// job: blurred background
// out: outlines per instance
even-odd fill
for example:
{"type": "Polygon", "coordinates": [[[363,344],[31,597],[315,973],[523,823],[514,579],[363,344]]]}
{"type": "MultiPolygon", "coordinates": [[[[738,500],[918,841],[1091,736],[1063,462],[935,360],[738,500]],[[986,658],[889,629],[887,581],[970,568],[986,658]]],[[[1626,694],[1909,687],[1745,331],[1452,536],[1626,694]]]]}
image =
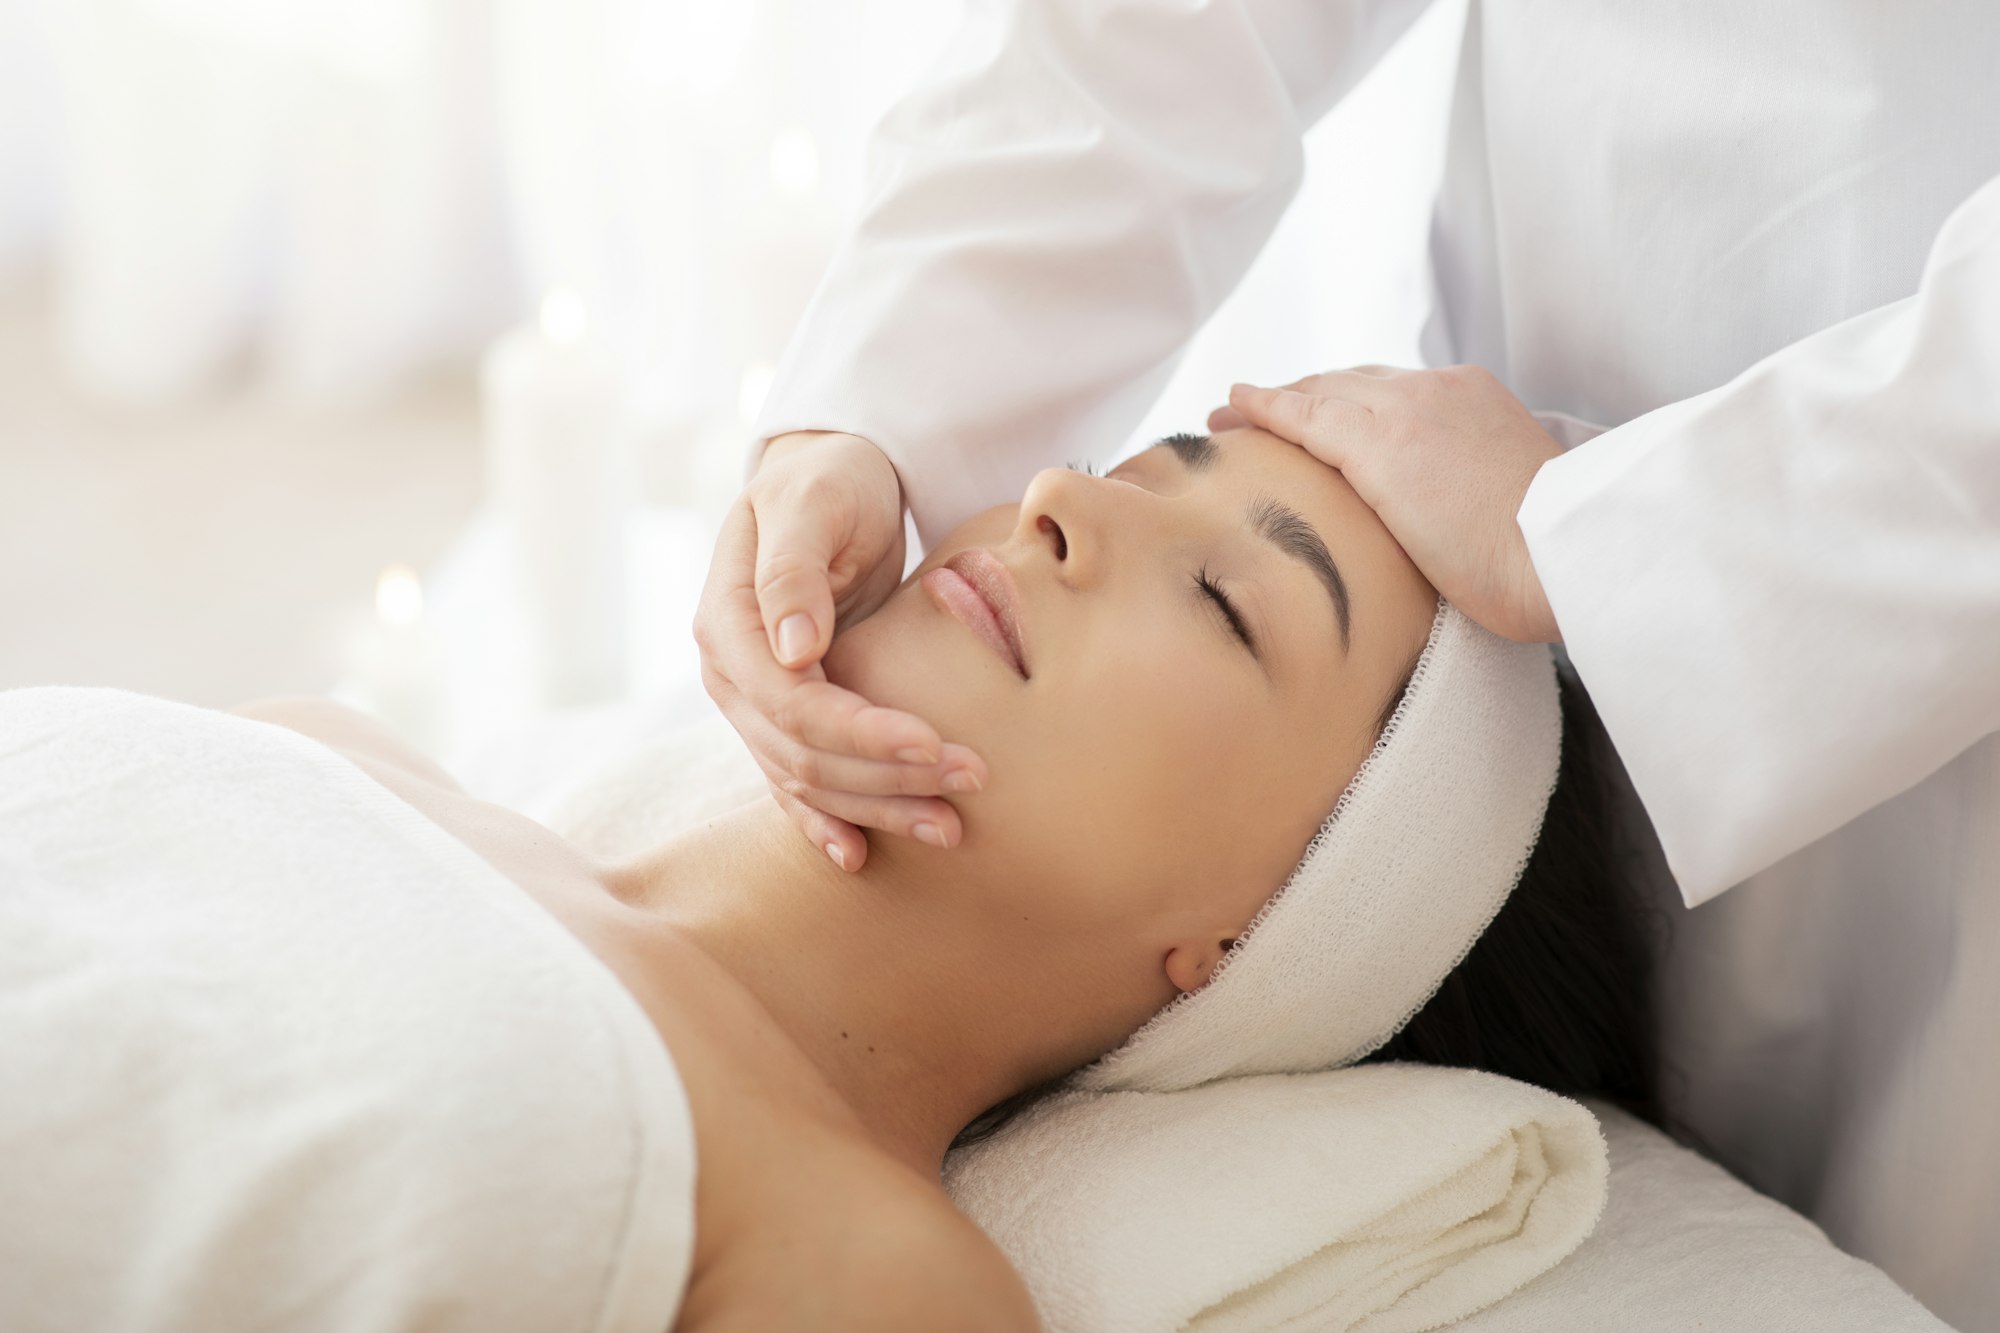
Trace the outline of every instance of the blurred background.
{"type": "MultiPolygon", "coordinates": [[[[690,625],[718,515],[738,488],[750,416],[844,226],[866,202],[868,130],[953,37],[960,6],[933,0],[0,0],[0,685],[108,684],[220,707],[275,693],[337,692],[448,760],[512,728],[680,697],[699,689],[690,625]]],[[[1440,4],[1309,141],[1307,184],[1281,230],[1132,439],[1103,441],[1101,463],[1169,430],[1196,428],[1230,383],[1366,362],[1413,364],[1427,278],[1423,255],[1462,7],[1440,4]]]]}

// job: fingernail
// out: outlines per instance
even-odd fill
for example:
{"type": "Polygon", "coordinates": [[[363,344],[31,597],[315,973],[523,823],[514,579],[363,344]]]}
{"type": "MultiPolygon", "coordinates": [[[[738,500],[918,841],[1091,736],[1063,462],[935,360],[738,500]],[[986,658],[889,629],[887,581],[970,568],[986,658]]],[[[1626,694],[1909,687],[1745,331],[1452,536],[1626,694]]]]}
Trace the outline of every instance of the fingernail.
{"type": "Polygon", "coordinates": [[[895,757],[901,762],[916,764],[933,764],[938,762],[938,755],[920,746],[909,746],[898,750],[895,757]]]}
{"type": "Polygon", "coordinates": [[[914,827],[913,832],[918,839],[942,848],[947,846],[942,832],[938,826],[927,821],[918,823],[914,827]]]}
{"type": "Polygon", "coordinates": [[[983,786],[975,774],[970,769],[956,769],[944,776],[941,783],[942,790],[956,793],[982,790],[983,786]]]}
{"type": "Polygon", "coordinates": [[[842,870],[846,869],[845,853],[836,842],[827,842],[824,849],[831,860],[842,870]]]}
{"type": "Polygon", "coordinates": [[[804,612],[790,614],[780,623],[778,636],[779,644],[779,660],[784,663],[795,662],[808,653],[816,638],[816,632],[812,619],[804,612]]]}

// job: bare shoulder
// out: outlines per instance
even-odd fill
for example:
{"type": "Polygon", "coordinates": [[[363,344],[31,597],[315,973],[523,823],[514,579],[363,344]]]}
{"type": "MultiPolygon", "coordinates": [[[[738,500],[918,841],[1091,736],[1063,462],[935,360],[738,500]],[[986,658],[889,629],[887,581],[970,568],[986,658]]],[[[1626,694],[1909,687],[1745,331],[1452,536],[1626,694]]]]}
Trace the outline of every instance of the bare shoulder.
{"type": "Polygon", "coordinates": [[[1028,1333],[1041,1327],[1027,1289],[1015,1269],[989,1237],[954,1207],[941,1189],[919,1188],[904,1203],[887,1207],[878,1223],[881,1248],[875,1258],[885,1279],[893,1276],[901,1293],[869,1322],[874,1328],[962,1330],[966,1333],[1028,1333]]]}
{"type": "Polygon", "coordinates": [[[726,1237],[711,1234],[711,1263],[699,1266],[677,1329],[684,1333],[748,1330],[808,1330],[827,1333],[1033,1333],[1041,1327],[1025,1285],[993,1242],[953,1206],[941,1186],[862,1142],[809,1131],[787,1135],[787,1144],[765,1158],[784,1175],[782,1190],[760,1171],[711,1182],[715,1191],[735,1196],[714,1212],[731,1214],[726,1237]]]}
{"type": "Polygon", "coordinates": [[[360,711],[321,696],[282,696],[253,701],[228,710],[236,715],[281,726],[308,736],[352,758],[382,765],[408,776],[455,791],[460,785],[429,758],[400,739],[385,726],[360,711]]]}

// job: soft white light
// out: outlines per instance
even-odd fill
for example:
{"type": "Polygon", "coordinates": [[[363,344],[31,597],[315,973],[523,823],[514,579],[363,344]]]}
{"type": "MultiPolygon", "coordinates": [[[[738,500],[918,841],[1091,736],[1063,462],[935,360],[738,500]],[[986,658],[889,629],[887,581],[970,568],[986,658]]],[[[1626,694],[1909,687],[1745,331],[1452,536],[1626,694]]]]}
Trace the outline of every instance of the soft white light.
{"type": "Polygon", "coordinates": [[[421,580],[414,570],[405,565],[394,564],[385,568],[378,577],[375,602],[378,619],[386,625],[398,627],[413,625],[422,619],[424,599],[421,580]]]}
{"type": "Polygon", "coordinates": [[[813,137],[803,128],[794,126],[781,129],[773,140],[770,156],[770,170],[773,186],[782,193],[799,196],[808,193],[817,185],[819,172],[817,148],[813,137]]]}
{"type": "Polygon", "coordinates": [[[404,0],[291,0],[277,5],[268,0],[140,0],[140,6],[166,21],[271,56],[286,58],[344,75],[380,81],[414,78],[433,41],[431,7],[404,0]]]}
{"type": "Polygon", "coordinates": [[[739,386],[738,412],[746,426],[755,421],[771,388],[775,371],[770,365],[754,364],[744,369],[739,386]]]}
{"type": "Polygon", "coordinates": [[[629,76],[636,86],[663,89],[673,94],[712,98],[737,82],[754,31],[760,6],[740,0],[723,0],[719,3],[633,5],[625,55],[629,76]]]}
{"type": "Polygon", "coordinates": [[[570,346],[582,340],[587,327],[587,314],[581,297],[575,290],[567,287],[556,287],[547,293],[542,302],[540,312],[540,327],[545,338],[559,346],[570,346]]]}

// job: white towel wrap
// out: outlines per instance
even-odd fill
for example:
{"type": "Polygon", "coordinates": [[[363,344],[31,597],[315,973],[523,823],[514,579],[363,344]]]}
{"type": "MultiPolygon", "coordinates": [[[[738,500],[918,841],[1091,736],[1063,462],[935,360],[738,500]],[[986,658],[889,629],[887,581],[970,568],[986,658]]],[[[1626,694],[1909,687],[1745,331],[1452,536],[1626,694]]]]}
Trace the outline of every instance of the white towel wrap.
{"type": "Polygon", "coordinates": [[[1309,845],[1300,863],[1204,986],[1171,1002],[1121,1046],[1077,1074],[1082,1088],[1171,1091],[1234,1075],[1322,1070],[1351,1064],[1384,1044],[1427,1002],[1480,936],[1520,877],[1538,835],[1561,755],[1561,710],[1553,658],[1547,647],[1504,641],[1442,601],[1407,691],[1375,746],[1309,845]]]}
{"type": "Polygon", "coordinates": [[[544,907],[467,846],[329,747],[274,725],[113,690],[48,688],[0,692],[0,1267],[0,1324],[10,1333],[266,1333],[505,1333],[658,1333],[674,1323],[694,1249],[696,1146],[684,1087],[656,1028],[616,975],[544,907]]]}

